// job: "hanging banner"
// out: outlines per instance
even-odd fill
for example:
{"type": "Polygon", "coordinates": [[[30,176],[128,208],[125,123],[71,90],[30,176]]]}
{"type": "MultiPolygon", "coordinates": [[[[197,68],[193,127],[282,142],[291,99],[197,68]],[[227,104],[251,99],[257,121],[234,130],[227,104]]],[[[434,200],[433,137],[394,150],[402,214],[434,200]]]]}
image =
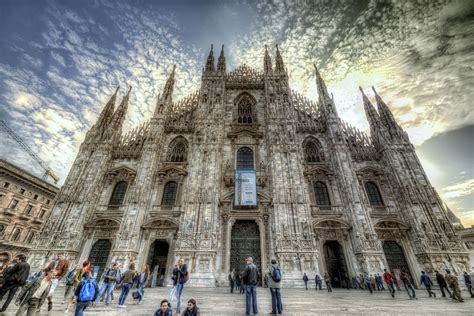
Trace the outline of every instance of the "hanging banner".
{"type": "Polygon", "coordinates": [[[236,170],[235,175],[235,189],[234,206],[257,206],[256,176],[256,170],[236,170]]]}

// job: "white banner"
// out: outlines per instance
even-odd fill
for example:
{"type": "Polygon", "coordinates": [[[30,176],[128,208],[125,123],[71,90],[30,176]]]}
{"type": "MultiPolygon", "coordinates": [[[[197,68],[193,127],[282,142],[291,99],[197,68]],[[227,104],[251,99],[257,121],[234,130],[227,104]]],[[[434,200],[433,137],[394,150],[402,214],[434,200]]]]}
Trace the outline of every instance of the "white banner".
{"type": "Polygon", "coordinates": [[[235,174],[235,182],[236,186],[234,202],[235,206],[257,206],[256,176],[256,170],[237,170],[235,174]]]}

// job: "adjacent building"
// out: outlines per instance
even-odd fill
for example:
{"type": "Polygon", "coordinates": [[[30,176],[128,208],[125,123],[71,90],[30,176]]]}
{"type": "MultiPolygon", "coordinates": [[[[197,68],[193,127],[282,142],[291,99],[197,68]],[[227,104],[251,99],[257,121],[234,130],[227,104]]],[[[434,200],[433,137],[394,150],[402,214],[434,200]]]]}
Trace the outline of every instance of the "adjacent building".
{"type": "Polygon", "coordinates": [[[59,188],[4,160],[0,160],[0,266],[6,262],[14,259],[20,254],[24,254],[28,256],[38,238],[43,227],[50,214],[51,207],[58,192],[59,188]]]}
{"type": "Polygon", "coordinates": [[[396,121],[389,107],[374,89],[376,105],[362,92],[361,98],[370,127],[370,136],[345,123],[338,113],[335,102],[318,70],[315,74],[319,99],[312,102],[291,89],[285,64],[277,46],[274,59],[265,48],[261,71],[245,65],[227,71],[223,46],[216,64],[212,48],[203,69],[201,84],[194,93],[177,102],[172,99],[176,78],[174,67],[156,103],[153,117],[128,133],[121,133],[129,104],[130,88],[117,107],[117,90],[113,95],[92,127],[87,133],[30,261],[33,267],[42,267],[56,253],[62,252],[74,263],[90,258],[93,266],[102,270],[113,261],[126,267],[132,260],[140,267],[148,263],[157,277],[162,274],[168,281],[176,258],[185,258],[190,269],[192,286],[213,286],[226,283],[229,270],[242,270],[245,257],[252,256],[260,270],[266,268],[272,258],[277,258],[282,268],[284,286],[301,285],[303,271],[310,275],[329,273],[333,286],[344,286],[350,277],[364,273],[381,273],[385,267],[397,271],[406,270],[417,280],[421,270],[431,273],[436,269],[449,268],[458,273],[469,266],[468,254],[448,217],[446,208],[427,177],[407,134],[396,121]]]}

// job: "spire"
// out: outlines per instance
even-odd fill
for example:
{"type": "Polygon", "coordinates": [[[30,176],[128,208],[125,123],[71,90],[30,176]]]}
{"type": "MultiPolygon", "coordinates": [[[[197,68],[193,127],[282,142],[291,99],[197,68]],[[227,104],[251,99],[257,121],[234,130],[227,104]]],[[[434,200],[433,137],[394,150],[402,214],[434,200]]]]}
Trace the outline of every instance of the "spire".
{"type": "Polygon", "coordinates": [[[225,74],[226,70],[226,66],[224,52],[224,45],[222,45],[222,47],[219,58],[218,59],[217,71],[225,74]]]}
{"type": "Polygon", "coordinates": [[[318,94],[320,101],[323,100],[327,100],[331,99],[329,96],[326,85],[315,63],[314,66],[316,74],[316,82],[317,86],[318,94]]]}
{"type": "Polygon", "coordinates": [[[175,80],[175,73],[176,65],[173,65],[173,68],[171,73],[169,77],[166,82],[165,86],[161,95],[161,99],[166,101],[170,101],[171,102],[174,88],[175,80]]]}
{"type": "Polygon", "coordinates": [[[268,52],[267,45],[265,45],[265,49],[264,64],[264,70],[265,74],[271,73],[272,71],[272,63],[271,58],[268,52]]]}
{"type": "Polygon", "coordinates": [[[206,73],[211,72],[215,72],[214,57],[213,50],[213,46],[211,43],[211,49],[209,55],[207,59],[205,70],[206,73]]]}
{"type": "Polygon", "coordinates": [[[381,118],[382,123],[390,130],[391,129],[401,129],[397,123],[392,113],[389,108],[378,94],[373,86],[372,85],[372,90],[374,91],[377,104],[377,108],[381,118]]]}
{"type": "Polygon", "coordinates": [[[114,112],[116,97],[119,89],[118,85],[115,92],[107,103],[103,110],[102,111],[98,119],[96,124],[99,126],[105,127],[106,126],[111,122],[113,113],[114,112]]]}
{"type": "Polygon", "coordinates": [[[361,91],[364,104],[364,110],[372,132],[372,136],[374,136],[376,132],[380,129],[380,117],[373,106],[370,101],[365,94],[362,88],[362,87],[359,86],[360,91],[361,91]]]}
{"type": "Polygon", "coordinates": [[[113,116],[112,125],[112,129],[113,127],[114,131],[121,129],[124,120],[128,109],[128,105],[129,97],[132,87],[133,86],[129,86],[129,89],[127,93],[122,100],[120,104],[115,112],[113,116]]]}
{"type": "Polygon", "coordinates": [[[278,73],[284,73],[285,71],[284,63],[278,47],[278,45],[276,45],[276,49],[275,66],[275,72],[278,73]]]}

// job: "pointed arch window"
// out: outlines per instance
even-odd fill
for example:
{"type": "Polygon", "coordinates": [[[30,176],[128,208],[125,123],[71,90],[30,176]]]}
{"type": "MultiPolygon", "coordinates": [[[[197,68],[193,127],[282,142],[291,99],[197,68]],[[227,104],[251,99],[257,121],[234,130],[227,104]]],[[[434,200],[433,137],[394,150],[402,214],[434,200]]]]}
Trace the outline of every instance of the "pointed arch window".
{"type": "Polygon", "coordinates": [[[304,149],[305,161],[309,163],[315,163],[324,161],[324,156],[320,145],[314,140],[309,139],[311,140],[306,141],[304,145],[304,149]]]}
{"type": "Polygon", "coordinates": [[[237,152],[236,170],[253,170],[254,168],[254,156],[253,151],[251,148],[247,147],[241,147],[237,152]]]}
{"type": "Polygon", "coordinates": [[[115,186],[109,202],[110,207],[111,206],[121,206],[123,203],[124,198],[127,190],[128,184],[126,181],[119,181],[115,186]]]}
{"type": "Polygon", "coordinates": [[[314,190],[316,205],[321,206],[330,206],[331,204],[328,190],[326,184],[320,181],[316,181],[313,186],[314,190]]]}
{"type": "Polygon", "coordinates": [[[162,201],[162,205],[170,206],[175,205],[177,193],[177,190],[178,186],[176,182],[172,181],[171,181],[166,184],[164,188],[162,201]]]}
{"type": "Polygon", "coordinates": [[[21,233],[21,229],[17,228],[16,228],[13,233],[11,237],[11,241],[15,242],[18,241],[19,238],[21,233]]]}
{"type": "Polygon", "coordinates": [[[366,192],[369,200],[369,203],[374,206],[383,206],[384,204],[378,187],[375,183],[371,182],[366,182],[365,185],[366,192]]]}
{"type": "Polygon", "coordinates": [[[182,137],[179,137],[175,139],[170,143],[167,161],[172,162],[186,162],[187,160],[188,143],[187,143],[186,139],[182,137]]]}
{"type": "Polygon", "coordinates": [[[238,101],[237,106],[238,104],[238,123],[245,124],[251,124],[256,122],[254,111],[255,101],[251,96],[247,94],[243,94],[238,101]]]}

